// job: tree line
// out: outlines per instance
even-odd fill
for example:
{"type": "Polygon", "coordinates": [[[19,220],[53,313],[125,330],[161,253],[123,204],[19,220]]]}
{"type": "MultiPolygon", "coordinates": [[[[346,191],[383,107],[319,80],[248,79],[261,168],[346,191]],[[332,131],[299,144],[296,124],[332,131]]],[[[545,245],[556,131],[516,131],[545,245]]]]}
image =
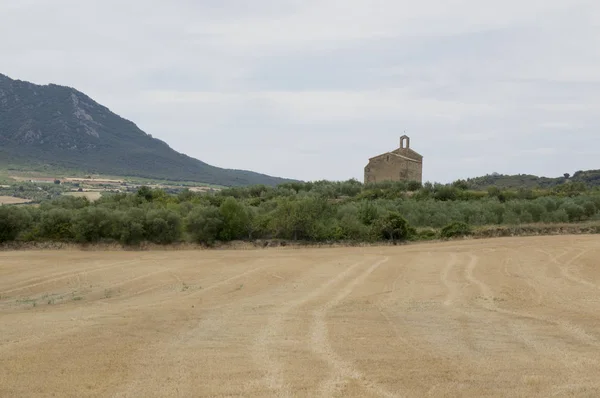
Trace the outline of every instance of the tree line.
{"type": "Polygon", "coordinates": [[[472,190],[464,180],[449,184],[421,184],[414,182],[388,182],[366,185],[354,180],[340,182],[287,183],[272,187],[262,185],[227,189],[213,193],[196,193],[186,190],[173,194],[143,186],[137,192],[108,194],[93,203],[82,197],[63,196],[42,202],[39,206],[0,206],[0,242],[15,241],[52,241],[90,243],[99,242],[119,242],[125,245],[135,245],[145,242],[168,244],[180,242],[195,242],[208,245],[236,240],[278,239],[296,241],[323,242],[341,241],[372,242],[387,240],[429,239],[469,234],[473,227],[489,225],[509,225],[535,223],[562,223],[600,220],[600,191],[577,183],[568,183],[545,190],[504,190],[492,187],[484,191],[472,190]]]}

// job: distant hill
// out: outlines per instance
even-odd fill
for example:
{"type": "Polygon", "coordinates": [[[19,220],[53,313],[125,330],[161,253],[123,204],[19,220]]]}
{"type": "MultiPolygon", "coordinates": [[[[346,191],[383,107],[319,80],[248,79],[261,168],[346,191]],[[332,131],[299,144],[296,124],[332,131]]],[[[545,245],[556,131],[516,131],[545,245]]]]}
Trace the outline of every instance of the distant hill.
{"type": "Polygon", "coordinates": [[[551,188],[562,184],[568,181],[584,183],[588,187],[600,186],[600,170],[589,170],[587,171],[578,171],[571,176],[570,175],[553,178],[522,174],[518,175],[504,175],[495,173],[480,177],[472,178],[466,180],[467,184],[474,189],[486,189],[490,187],[507,188],[511,188],[515,189],[522,188],[530,189],[541,188],[551,188]]]}
{"type": "Polygon", "coordinates": [[[249,171],[218,168],[175,151],[164,142],[147,134],[130,121],[120,117],[82,93],[72,88],[52,84],[43,86],[11,79],[0,73],[0,166],[41,166],[82,171],[87,173],[199,182],[228,186],[236,186],[260,184],[275,185],[293,180],[274,177],[249,171]]]}

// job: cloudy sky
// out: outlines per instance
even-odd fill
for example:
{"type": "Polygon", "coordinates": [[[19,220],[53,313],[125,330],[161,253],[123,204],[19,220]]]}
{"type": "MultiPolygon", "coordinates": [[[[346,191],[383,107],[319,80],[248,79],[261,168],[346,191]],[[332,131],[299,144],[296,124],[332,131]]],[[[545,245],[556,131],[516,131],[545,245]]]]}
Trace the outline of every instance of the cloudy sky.
{"type": "Polygon", "coordinates": [[[556,176],[582,169],[600,168],[600,1],[595,0],[265,0],[0,0],[0,74],[40,84],[54,83],[75,87],[177,150],[217,166],[244,169],[305,180],[361,178],[368,158],[397,147],[404,130],[410,135],[412,148],[424,155],[424,180],[444,182],[494,172],[556,176]]]}

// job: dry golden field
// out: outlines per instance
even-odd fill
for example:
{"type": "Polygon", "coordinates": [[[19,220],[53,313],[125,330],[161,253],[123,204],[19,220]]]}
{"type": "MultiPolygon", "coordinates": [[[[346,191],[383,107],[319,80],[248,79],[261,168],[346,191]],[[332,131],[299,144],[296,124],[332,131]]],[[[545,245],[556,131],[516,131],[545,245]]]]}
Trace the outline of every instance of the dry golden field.
{"type": "Polygon", "coordinates": [[[0,205],[7,204],[22,204],[31,202],[31,200],[9,196],[0,196],[0,205]]]}
{"type": "Polygon", "coordinates": [[[85,197],[90,201],[95,201],[101,198],[101,192],[97,191],[87,191],[85,192],[68,192],[64,194],[64,195],[76,197],[85,197]]]}
{"type": "Polygon", "coordinates": [[[557,236],[553,237],[510,238],[375,248],[281,249],[222,251],[0,251],[0,397],[497,397],[600,397],[600,236],[557,236]]]}

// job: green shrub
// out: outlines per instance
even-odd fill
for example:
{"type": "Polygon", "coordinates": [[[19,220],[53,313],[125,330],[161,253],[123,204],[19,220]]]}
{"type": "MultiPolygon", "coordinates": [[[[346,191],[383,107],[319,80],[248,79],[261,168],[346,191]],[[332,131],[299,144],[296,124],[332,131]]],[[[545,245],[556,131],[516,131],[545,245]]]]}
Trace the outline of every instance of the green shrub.
{"type": "Polygon", "coordinates": [[[520,217],[518,213],[513,210],[509,210],[503,213],[503,224],[514,225],[516,225],[520,223],[520,217]]]}
{"type": "Polygon", "coordinates": [[[463,222],[454,222],[442,228],[439,235],[443,238],[461,237],[468,236],[472,234],[472,230],[470,226],[463,222]]]}
{"type": "Polygon", "coordinates": [[[378,220],[377,221],[374,226],[374,231],[379,238],[395,241],[400,240],[406,240],[414,233],[414,229],[411,228],[407,220],[398,213],[396,212],[391,212],[378,220]]]}
{"type": "Polygon", "coordinates": [[[27,211],[19,207],[7,206],[0,206],[0,243],[9,241],[13,241],[17,238],[19,234],[27,228],[31,222],[31,216],[27,211]]]}
{"type": "Polygon", "coordinates": [[[147,234],[144,229],[145,213],[140,209],[134,208],[118,217],[117,222],[116,221],[117,229],[115,235],[123,245],[137,245],[144,241],[147,234]]]}
{"type": "Polygon", "coordinates": [[[533,223],[534,221],[534,219],[533,215],[529,212],[525,210],[520,215],[520,222],[526,224],[533,223]]]}
{"type": "Polygon", "coordinates": [[[84,198],[64,196],[51,200],[69,188],[52,184],[41,187],[28,183],[11,186],[8,194],[43,199],[39,208],[25,207],[3,209],[0,215],[0,239],[43,240],[93,242],[109,239],[128,245],[149,241],[166,244],[186,239],[209,244],[217,240],[226,241],[237,239],[288,239],[311,241],[349,240],[360,241],[419,239],[434,239],[437,228],[446,228],[446,235],[459,236],[467,233],[447,228],[451,225],[488,226],[501,224],[548,223],[561,223],[600,219],[600,189],[584,189],[570,182],[554,190],[554,185],[522,189],[516,184],[486,188],[495,181],[492,177],[482,185],[475,180],[460,181],[447,185],[426,183],[388,181],[364,185],[355,180],[340,182],[319,181],[304,183],[288,183],[275,187],[256,186],[228,188],[218,192],[194,193],[187,190],[141,188],[135,192],[104,195],[93,203],[84,198]],[[25,222],[11,222],[17,214],[25,222]],[[413,227],[419,228],[418,234],[413,227]]]}
{"type": "Polygon", "coordinates": [[[303,240],[312,240],[319,239],[322,234],[320,223],[326,222],[333,217],[333,208],[331,204],[322,197],[309,195],[305,195],[295,199],[287,198],[281,198],[277,200],[275,209],[270,213],[271,219],[269,228],[273,237],[284,239],[303,240]]]}
{"type": "Polygon", "coordinates": [[[248,237],[251,223],[251,215],[246,206],[238,202],[234,197],[228,197],[221,205],[219,209],[222,221],[222,226],[219,233],[220,240],[225,241],[229,241],[248,237]]]}
{"type": "Polygon", "coordinates": [[[575,221],[581,221],[584,217],[586,213],[584,207],[583,207],[572,202],[568,202],[563,205],[562,208],[566,212],[568,216],[568,220],[572,222],[575,221]]]}
{"type": "Polygon", "coordinates": [[[540,203],[534,202],[528,202],[525,206],[526,211],[532,216],[532,220],[533,222],[537,222],[541,221],[543,215],[546,211],[545,207],[540,203]]]}
{"type": "Polygon", "coordinates": [[[547,213],[544,218],[543,216],[543,221],[547,223],[565,223],[569,222],[569,216],[567,212],[564,208],[563,208],[557,210],[550,213],[547,213]]]}
{"type": "Polygon", "coordinates": [[[411,192],[413,192],[417,191],[422,188],[422,184],[417,181],[409,181],[407,186],[407,190],[411,192]]]}
{"type": "Polygon", "coordinates": [[[41,205],[41,209],[45,211],[50,210],[54,208],[58,208],[71,210],[80,209],[84,208],[90,205],[89,201],[86,197],[64,196],[60,196],[60,197],[48,202],[46,202],[41,205]]]}
{"type": "Polygon", "coordinates": [[[56,241],[71,241],[74,237],[74,233],[72,229],[72,222],[75,214],[74,211],[62,208],[53,208],[43,213],[42,214],[39,226],[39,233],[41,238],[56,241]]]}
{"type": "Polygon", "coordinates": [[[223,218],[221,212],[216,207],[201,207],[193,210],[188,216],[185,222],[185,226],[186,230],[192,239],[197,243],[212,244],[217,240],[223,227],[223,218]]]}
{"type": "Polygon", "coordinates": [[[350,215],[345,215],[339,220],[339,224],[337,226],[340,230],[343,239],[347,239],[357,241],[368,241],[370,234],[370,227],[364,224],[358,219],[350,215]]]}
{"type": "Polygon", "coordinates": [[[438,238],[439,234],[437,230],[430,228],[426,228],[424,229],[418,230],[416,235],[414,236],[418,240],[433,240],[438,238]]]}
{"type": "Polygon", "coordinates": [[[168,244],[176,242],[181,239],[182,231],[182,224],[180,216],[176,213],[172,211],[164,209],[152,210],[148,212],[145,219],[144,228],[148,241],[159,244],[168,244]]]}
{"type": "Polygon", "coordinates": [[[72,229],[75,239],[79,242],[91,243],[110,239],[119,239],[116,235],[117,230],[115,227],[115,213],[114,213],[102,208],[92,207],[87,207],[79,212],[73,221],[72,229]]]}
{"type": "Polygon", "coordinates": [[[378,210],[376,206],[374,206],[372,202],[366,201],[362,201],[359,208],[358,215],[361,222],[366,225],[371,225],[378,217],[378,210]]]}
{"type": "Polygon", "coordinates": [[[597,212],[598,210],[596,206],[593,202],[589,201],[587,201],[582,204],[584,210],[585,216],[589,218],[594,216],[597,212]]]}
{"type": "Polygon", "coordinates": [[[436,189],[434,194],[434,198],[437,200],[444,201],[451,201],[456,200],[459,193],[459,189],[451,186],[441,186],[436,189]]]}

